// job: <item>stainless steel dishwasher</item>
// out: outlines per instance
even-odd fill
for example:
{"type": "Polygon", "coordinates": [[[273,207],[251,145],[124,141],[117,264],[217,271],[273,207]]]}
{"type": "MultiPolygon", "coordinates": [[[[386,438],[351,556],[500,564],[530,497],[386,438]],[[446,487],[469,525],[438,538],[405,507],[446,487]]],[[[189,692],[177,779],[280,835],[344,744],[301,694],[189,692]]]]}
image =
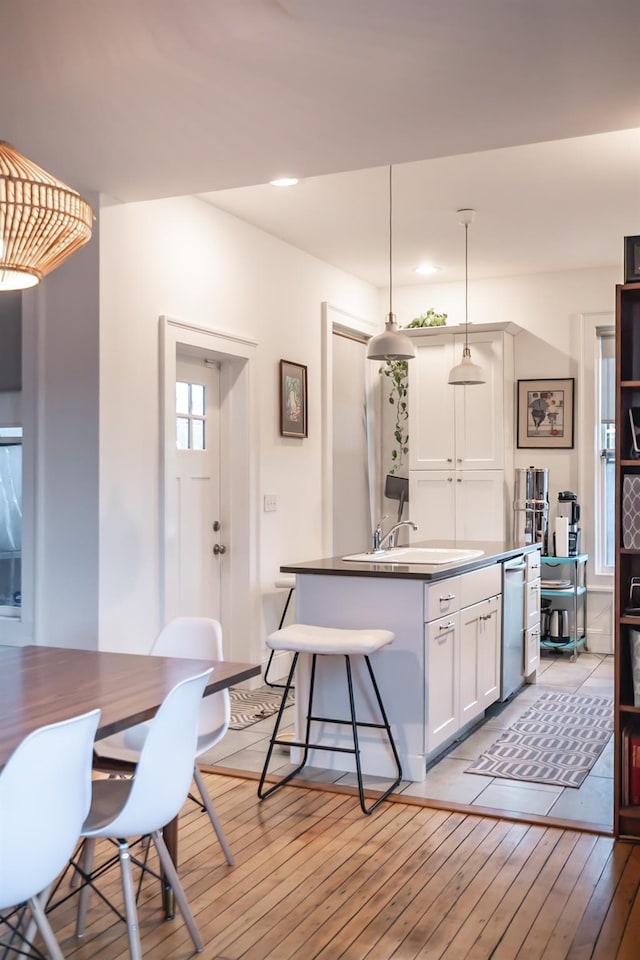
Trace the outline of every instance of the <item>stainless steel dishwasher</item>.
{"type": "Polygon", "coordinates": [[[503,595],[501,687],[501,701],[506,700],[524,684],[525,669],[524,660],[525,625],[524,620],[525,584],[526,563],[523,555],[518,555],[503,563],[502,591],[503,595]]]}

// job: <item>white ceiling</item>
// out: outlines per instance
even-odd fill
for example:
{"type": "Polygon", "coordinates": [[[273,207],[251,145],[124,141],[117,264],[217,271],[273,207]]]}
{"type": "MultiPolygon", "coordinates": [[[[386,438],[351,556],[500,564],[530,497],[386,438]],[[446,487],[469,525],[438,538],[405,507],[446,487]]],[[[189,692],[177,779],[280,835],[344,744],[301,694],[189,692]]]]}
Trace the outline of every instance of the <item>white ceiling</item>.
{"type": "Polygon", "coordinates": [[[463,233],[454,210],[469,205],[479,212],[469,236],[470,276],[493,275],[622,263],[622,236],[640,232],[640,101],[637,77],[640,22],[639,0],[348,0],[13,0],[0,0],[0,137],[80,190],[99,190],[118,202],[195,193],[332,263],[383,286],[388,278],[387,164],[394,164],[394,283],[418,282],[410,268],[427,256],[443,267],[436,280],[457,279],[463,264],[463,233]],[[306,180],[290,191],[263,186],[269,179],[291,172],[306,180]]]}

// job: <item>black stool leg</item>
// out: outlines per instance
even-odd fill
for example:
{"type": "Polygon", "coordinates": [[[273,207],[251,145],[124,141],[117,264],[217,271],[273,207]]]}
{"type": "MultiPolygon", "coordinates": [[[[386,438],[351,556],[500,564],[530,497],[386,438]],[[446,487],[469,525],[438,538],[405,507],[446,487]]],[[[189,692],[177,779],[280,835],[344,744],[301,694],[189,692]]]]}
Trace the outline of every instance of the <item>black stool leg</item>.
{"type": "Polygon", "coordinates": [[[304,743],[287,740],[278,740],[277,738],[288,695],[291,687],[299,655],[296,651],[293,659],[274,728],[258,788],[258,798],[264,799],[288,782],[302,770],[307,761],[309,749],[311,719],[316,666],[316,655],[313,653],[310,681],[308,707],[306,722],[305,739],[304,743]],[[304,748],[302,762],[289,773],[267,789],[263,789],[273,749],[276,744],[290,747],[294,746],[304,748]]]}
{"type": "Polygon", "coordinates": [[[369,656],[365,655],[365,660],[379,707],[382,720],[393,755],[397,771],[397,777],[393,783],[370,809],[369,813],[398,786],[402,779],[402,769],[400,760],[392,733],[370,660],[369,656]]]}
{"type": "MultiPolygon", "coordinates": [[[[285,684],[271,681],[268,679],[269,671],[271,667],[274,656],[275,650],[272,649],[269,656],[263,679],[265,684],[273,688],[277,688],[284,689],[285,684]]],[[[282,629],[290,602],[295,589],[293,586],[289,591],[287,597],[281,616],[278,629],[282,629]]],[[[295,689],[293,686],[291,689],[295,689]]]]}

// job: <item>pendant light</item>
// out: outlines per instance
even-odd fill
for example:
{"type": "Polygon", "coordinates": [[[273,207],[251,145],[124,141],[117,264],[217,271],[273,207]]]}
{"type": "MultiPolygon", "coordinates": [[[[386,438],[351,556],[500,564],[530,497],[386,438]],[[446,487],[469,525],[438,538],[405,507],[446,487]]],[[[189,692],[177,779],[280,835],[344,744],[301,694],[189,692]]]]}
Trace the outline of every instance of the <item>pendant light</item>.
{"type": "Polygon", "coordinates": [[[91,238],[93,214],[90,205],[76,192],[19,153],[8,143],[0,140],[0,290],[16,290],[33,286],[91,238]]]}
{"type": "Polygon", "coordinates": [[[468,228],[475,220],[475,209],[462,209],[457,211],[459,222],[465,229],[465,343],[461,362],[452,368],[449,375],[448,382],[453,385],[474,385],[486,383],[481,367],[473,362],[471,358],[471,353],[468,343],[468,228]]]}
{"type": "Polygon", "coordinates": [[[400,332],[392,308],[392,168],[390,164],[389,169],[389,312],[385,322],[385,328],[384,332],[370,339],[367,350],[367,359],[374,360],[391,361],[412,359],[416,357],[416,348],[410,338],[400,332]]]}

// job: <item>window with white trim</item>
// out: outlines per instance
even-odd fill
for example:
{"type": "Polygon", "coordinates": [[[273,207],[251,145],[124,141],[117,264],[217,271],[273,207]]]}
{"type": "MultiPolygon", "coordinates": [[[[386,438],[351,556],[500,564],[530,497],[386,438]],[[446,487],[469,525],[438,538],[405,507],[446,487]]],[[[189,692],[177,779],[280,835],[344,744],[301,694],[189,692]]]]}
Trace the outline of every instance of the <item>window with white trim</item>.
{"type": "Polygon", "coordinates": [[[615,420],[615,331],[613,326],[596,327],[597,348],[596,367],[598,408],[597,413],[597,424],[598,436],[596,453],[595,500],[596,515],[594,524],[596,556],[596,573],[613,576],[615,548],[615,445],[616,441],[615,420]]]}

